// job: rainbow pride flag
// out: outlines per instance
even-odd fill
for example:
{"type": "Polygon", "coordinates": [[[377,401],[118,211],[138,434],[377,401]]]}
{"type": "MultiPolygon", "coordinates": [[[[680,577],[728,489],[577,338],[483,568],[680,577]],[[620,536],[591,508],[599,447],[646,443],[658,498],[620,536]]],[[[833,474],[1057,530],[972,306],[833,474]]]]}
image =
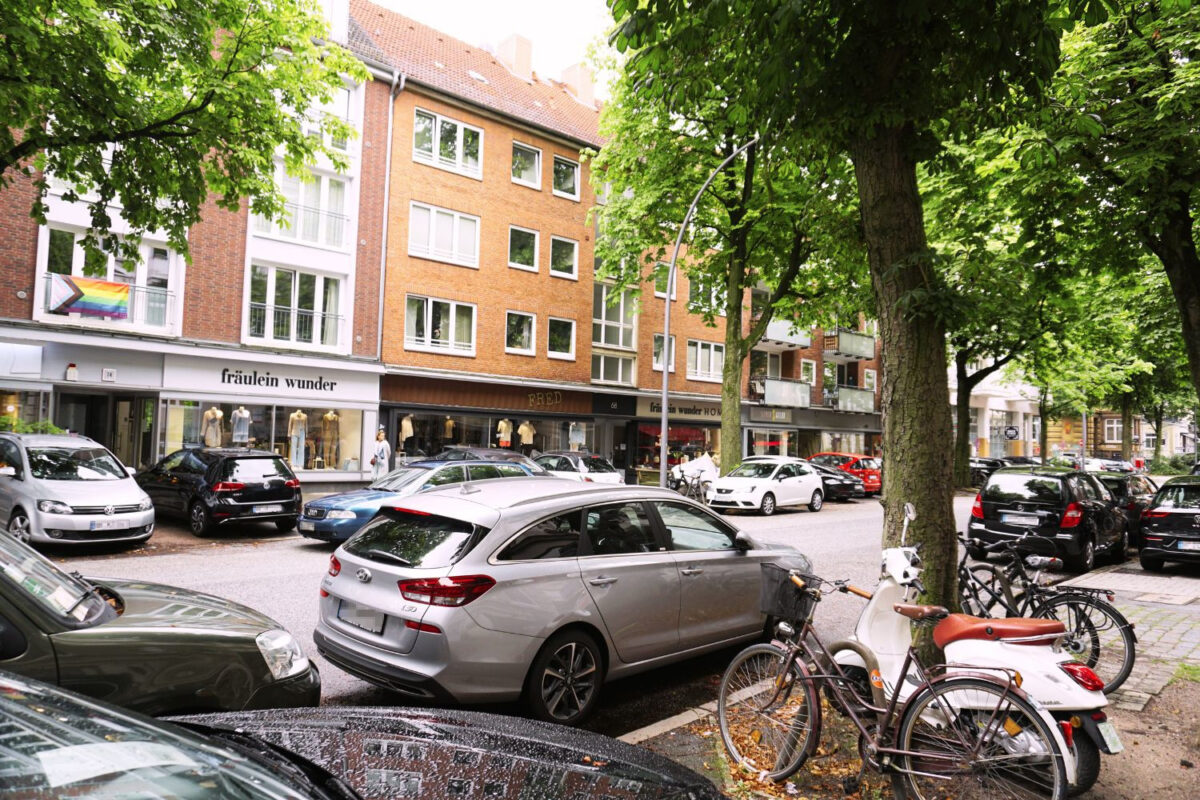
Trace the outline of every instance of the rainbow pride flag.
{"type": "Polygon", "coordinates": [[[127,320],[129,311],[130,285],[96,279],[55,274],[51,274],[47,306],[49,311],[56,313],[77,313],[90,316],[98,316],[127,320]]]}

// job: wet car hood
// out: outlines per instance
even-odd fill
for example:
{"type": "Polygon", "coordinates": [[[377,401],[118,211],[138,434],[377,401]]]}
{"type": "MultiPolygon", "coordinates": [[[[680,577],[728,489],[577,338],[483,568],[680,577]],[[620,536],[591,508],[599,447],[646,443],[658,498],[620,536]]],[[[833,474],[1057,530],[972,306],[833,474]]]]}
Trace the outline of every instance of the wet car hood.
{"type": "Polygon", "coordinates": [[[108,587],[117,592],[124,603],[124,611],[115,619],[99,627],[107,632],[161,628],[189,629],[256,636],[265,631],[283,627],[269,617],[247,606],[226,599],[173,586],[130,580],[102,578],[87,578],[90,582],[108,587]]]}
{"type": "Polygon", "coordinates": [[[401,494],[394,491],[365,488],[313,500],[305,504],[328,509],[342,509],[365,508],[378,505],[389,500],[399,497],[401,494]]]}
{"type": "Polygon", "coordinates": [[[524,800],[555,800],[566,797],[631,797],[677,800],[705,800],[725,797],[706,778],[652,752],[599,734],[526,719],[472,711],[389,707],[383,708],[328,706],[319,708],[213,714],[174,718],[180,723],[245,732],[298,754],[346,781],[364,798],[416,797],[430,800],[459,795],[466,797],[520,797],[524,800]]]}

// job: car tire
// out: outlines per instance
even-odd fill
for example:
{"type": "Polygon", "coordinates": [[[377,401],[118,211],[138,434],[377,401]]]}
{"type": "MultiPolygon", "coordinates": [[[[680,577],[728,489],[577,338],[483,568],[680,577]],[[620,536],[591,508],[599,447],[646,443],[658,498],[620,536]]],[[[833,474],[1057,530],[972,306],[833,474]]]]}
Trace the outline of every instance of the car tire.
{"type": "Polygon", "coordinates": [[[819,512],[823,507],[823,493],[819,490],[814,490],[808,506],[809,512],[819,512]]]}
{"type": "Polygon", "coordinates": [[[31,538],[31,523],[27,514],[22,509],[18,508],[11,513],[8,529],[8,533],[14,538],[22,542],[28,543],[31,538]]]}
{"type": "Polygon", "coordinates": [[[1140,553],[1139,558],[1140,564],[1144,570],[1151,572],[1161,572],[1164,568],[1164,560],[1150,557],[1140,553]]]}
{"type": "Polygon", "coordinates": [[[1079,554],[1067,559],[1067,566],[1071,571],[1082,574],[1090,572],[1095,566],[1095,544],[1089,535],[1084,541],[1079,554]]]}
{"type": "Polygon", "coordinates": [[[1111,563],[1116,564],[1124,563],[1128,558],[1129,539],[1128,528],[1124,528],[1118,540],[1113,545],[1108,555],[1111,563]]]}
{"type": "Polygon", "coordinates": [[[565,725],[577,725],[589,715],[596,705],[602,681],[602,661],[599,647],[592,636],[582,631],[570,630],[557,633],[548,639],[532,662],[525,684],[525,702],[532,715],[538,719],[565,725]]]}
{"type": "Polygon", "coordinates": [[[201,537],[205,537],[211,532],[212,524],[207,510],[201,501],[197,500],[192,502],[189,508],[188,519],[189,529],[194,536],[201,537]]]}
{"type": "Polygon", "coordinates": [[[772,492],[767,492],[763,497],[760,506],[760,511],[762,515],[769,516],[775,513],[777,507],[776,504],[776,500],[772,492]]]}
{"type": "Polygon", "coordinates": [[[297,524],[297,520],[293,517],[288,519],[282,519],[276,520],[274,524],[279,532],[284,533],[294,530],[297,524]]]}

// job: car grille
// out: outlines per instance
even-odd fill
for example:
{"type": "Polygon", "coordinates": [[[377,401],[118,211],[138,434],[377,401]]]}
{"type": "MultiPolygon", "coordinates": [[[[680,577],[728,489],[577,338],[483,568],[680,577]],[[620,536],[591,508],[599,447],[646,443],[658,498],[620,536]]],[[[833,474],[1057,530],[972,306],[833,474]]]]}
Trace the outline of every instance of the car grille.
{"type": "MultiPolygon", "coordinates": [[[[92,515],[105,515],[109,506],[72,506],[73,514],[92,515]]],[[[126,505],[111,505],[112,513],[130,513],[139,511],[139,504],[128,504],[126,505]]]]}
{"type": "Polygon", "coordinates": [[[726,488],[719,488],[715,490],[717,494],[731,494],[733,490],[726,488]]]}
{"type": "Polygon", "coordinates": [[[326,513],[326,508],[310,505],[304,506],[304,516],[314,519],[321,519],[325,517],[326,513]]]}

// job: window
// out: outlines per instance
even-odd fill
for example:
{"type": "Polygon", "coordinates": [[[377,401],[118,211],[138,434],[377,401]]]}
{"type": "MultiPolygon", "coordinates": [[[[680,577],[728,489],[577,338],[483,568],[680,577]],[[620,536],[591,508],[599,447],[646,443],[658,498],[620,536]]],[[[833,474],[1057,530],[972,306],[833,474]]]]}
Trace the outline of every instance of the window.
{"type": "Polygon", "coordinates": [[[597,382],[633,385],[633,368],[634,362],[632,358],[594,352],[592,356],[592,380],[597,382]]]}
{"type": "MultiPolygon", "coordinates": [[[[653,339],[653,345],[652,368],[655,371],[661,371],[663,367],[663,338],[662,334],[654,334],[653,339]]],[[[669,372],[675,372],[675,337],[671,335],[669,349],[669,372]]]]}
{"type": "Polygon", "coordinates": [[[1104,441],[1107,443],[1119,443],[1122,438],[1123,427],[1121,418],[1106,418],[1103,423],[1104,427],[1104,441]]]}
{"type": "Polygon", "coordinates": [[[782,356],[778,353],[771,353],[754,350],[750,354],[750,377],[758,379],[769,378],[781,378],[781,372],[782,356]]]}
{"type": "Polygon", "coordinates": [[[689,341],[687,348],[687,377],[690,379],[713,382],[720,382],[722,378],[724,355],[724,345],[715,343],[698,341],[689,341]]]}
{"type": "Polygon", "coordinates": [[[503,561],[552,559],[557,558],[575,558],[578,554],[579,544],[581,536],[581,511],[575,510],[536,523],[520,534],[498,554],[497,559],[503,561]]]}
{"type": "Polygon", "coordinates": [[[630,502],[589,509],[585,515],[584,533],[592,555],[616,555],[653,552],[659,549],[646,511],[640,502],[630,502]]]}
{"type": "Polygon", "coordinates": [[[603,284],[595,284],[594,289],[593,318],[593,333],[592,340],[595,345],[626,349],[633,349],[635,304],[633,294],[629,291],[619,292],[613,287],[603,284]]]}
{"type": "Polygon", "coordinates": [[[725,309],[723,300],[725,293],[725,288],[699,274],[688,274],[689,283],[688,302],[689,310],[695,313],[711,312],[720,315],[725,315],[725,309]]]}
{"type": "Polygon", "coordinates": [[[863,374],[863,383],[862,388],[867,390],[874,391],[876,388],[876,371],[871,369],[864,369],[863,374]]]}
{"type": "Polygon", "coordinates": [[[580,199],[579,188],[580,167],[578,163],[556,155],[553,162],[553,194],[562,197],[578,201],[580,199]]]}
{"type": "Polygon", "coordinates": [[[540,190],[541,172],[541,150],[515,142],[512,148],[512,182],[540,190]]]}
{"type": "Polygon", "coordinates": [[[678,503],[661,501],[651,503],[657,511],[667,532],[671,550],[732,550],[735,546],[735,533],[727,526],[711,515],[698,509],[678,503]]]}
{"type": "Polygon", "coordinates": [[[577,278],[577,265],[578,245],[575,241],[558,237],[551,236],[551,251],[550,274],[564,277],[577,278]]]}
{"type": "MultiPolygon", "coordinates": [[[[354,92],[353,87],[344,87],[334,91],[329,103],[314,106],[307,115],[305,121],[305,131],[310,136],[319,137],[324,135],[321,129],[321,125],[326,118],[335,118],[351,125],[355,122],[352,110],[353,106],[354,92]]],[[[327,138],[329,145],[334,148],[345,151],[348,149],[348,141],[343,137],[331,137],[327,138]]]]}
{"type": "Polygon", "coordinates": [[[409,255],[471,267],[478,267],[478,241],[479,219],[473,216],[420,203],[412,202],[410,212],[409,255]]]}
{"type": "Polygon", "coordinates": [[[816,386],[816,361],[808,359],[801,359],[800,380],[812,386],[816,386]]]}
{"type": "MultiPolygon", "coordinates": [[[[655,266],[654,277],[654,293],[655,297],[666,298],[670,273],[669,264],[660,262],[655,266]]],[[[678,274],[674,283],[671,287],[671,300],[675,300],[677,295],[678,274]]]]}
{"type": "Polygon", "coordinates": [[[534,315],[520,312],[509,311],[506,318],[505,351],[509,353],[528,355],[534,355],[535,349],[534,333],[536,325],[536,319],[534,315]]]}
{"type": "Polygon", "coordinates": [[[414,160],[471,177],[480,178],[482,173],[481,166],[483,130],[434,113],[418,109],[415,113],[413,154],[414,160]]]}
{"type": "Polygon", "coordinates": [[[289,175],[281,165],[277,173],[277,182],[285,200],[284,213],[278,221],[255,215],[255,233],[340,249],[348,246],[346,205],[347,181],[341,178],[310,173],[305,179],[289,175]]]}
{"type": "Polygon", "coordinates": [[[548,324],[547,353],[550,358],[569,360],[575,360],[575,320],[550,317],[548,324]]]}
{"type": "Polygon", "coordinates": [[[334,347],[340,343],[340,279],[289,269],[256,265],[251,266],[250,301],[248,335],[252,338],[272,342],[311,344],[334,347]]]}
{"type": "Polygon", "coordinates": [[[510,226],[508,265],[515,268],[533,271],[537,272],[538,244],[539,236],[538,232],[514,226],[510,226]]]}
{"type": "Polygon", "coordinates": [[[406,297],[405,348],[412,350],[426,350],[461,355],[475,355],[475,305],[412,295],[406,297]]]}

